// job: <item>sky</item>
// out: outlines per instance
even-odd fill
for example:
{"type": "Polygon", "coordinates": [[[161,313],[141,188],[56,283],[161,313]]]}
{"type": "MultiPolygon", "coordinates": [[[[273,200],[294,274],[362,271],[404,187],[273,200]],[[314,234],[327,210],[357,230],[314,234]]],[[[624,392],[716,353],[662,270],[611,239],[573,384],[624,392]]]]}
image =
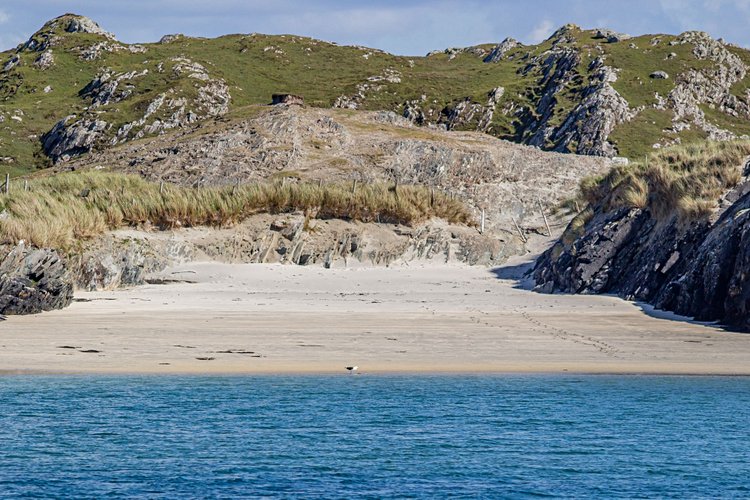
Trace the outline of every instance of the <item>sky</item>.
{"type": "Polygon", "coordinates": [[[174,33],[210,37],[233,33],[297,34],[345,44],[364,45],[403,55],[422,55],[432,50],[497,42],[509,36],[526,43],[536,43],[546,38],[557,28],[567,23],[575,23],[587,29],[605,27],[630,34],[679,33],[689,30],[701,30],[744,47],[750,47],[750,0],[483,0],[124,0],[0,0],[0,50],[6,50],[25,40],[48,20],[67,12],[85,15],[92,18],[122,41],[130,43],[158,41],[163,34],[174,33]]]}

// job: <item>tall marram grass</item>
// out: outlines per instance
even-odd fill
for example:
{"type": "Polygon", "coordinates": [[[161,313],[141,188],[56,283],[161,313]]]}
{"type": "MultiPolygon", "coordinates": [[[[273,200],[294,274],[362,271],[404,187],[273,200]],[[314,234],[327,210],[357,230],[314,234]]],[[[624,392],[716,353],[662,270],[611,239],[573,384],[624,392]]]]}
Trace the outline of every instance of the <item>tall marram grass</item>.
{"type": "Polygon", "coordinates": [[[469,223],[472,216],[465,205],[441,192],[422,186],[398,186],[379,184],[352,185],[273,182],[249,185],[203,188],[191,188],[167,185],[162,193],[158,184],[150,183],[137,176],[98,172],[74,172],[34,180],[29,191],[16,191],[0,197],[0,212],[7,212],[0,219],[0,241],[11,244],[23,239],[37,246],[69,249],[108,230],[129,226],[153,225],[162,228],[198,226],[231,226],[254,214],[304,211],[319,218],[335,218],[368,222],[374,221],[413,224],[436,216],[454,223],[469,223]]]}
{"type": "Polygon", "coordinates": [[[714,210],[721,195],[741,181],[745,164],[750,154],[750,140],[729,142],[707,142],[669,148],[652,153],[643,161],[626,166],[614,167],[605,177],[584,179],[580,187],[580,198],[592,206],[602,204],[607,209],[626,207],[648,208],[655,217],[662,219],[675,215],[686,221],[709,216],[714,210]]]}

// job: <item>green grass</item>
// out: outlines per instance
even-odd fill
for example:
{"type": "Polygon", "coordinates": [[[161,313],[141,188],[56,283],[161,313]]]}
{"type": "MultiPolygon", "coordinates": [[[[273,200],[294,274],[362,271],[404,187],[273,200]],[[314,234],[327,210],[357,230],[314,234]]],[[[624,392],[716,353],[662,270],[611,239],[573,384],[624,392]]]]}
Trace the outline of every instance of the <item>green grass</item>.
{"type": "Polygon", "coordinates": [[[0,212],[6,211],[7,218],[0,218],[0,243],[16,243],[22,239],[39,247],[51,247],[69,251],[79,248],[88,240],[110,230],[128,226],[155,226],[163,229],[194,226],[231,226],[256,213],[279,213],[303,211],[312,217],[345,219],[366,222],[382,222],[412,224],[436,217],[455,223],[469,223],[472,215],[463,203],[440,192],[432,192],[428,187],[378,184],[353,185],[333,184],[323,185],[284,181],[216,188],[189,188],[167,185],[162,192],[159,184],[150,183],[137,176],[88,171],[68,173],[35,179],[31,182],[29,191],[15,190],[0,196],[0,212]]]}
{"type": "MultiPolygon", "coordinates": [[[[452,58],[443,53],[428,57],[397,56],[373,50],[337,45],[300,36],[229,35],[211,39],[185,37],[168,44],[145,44],[147,53],[105,52],[95,61],[82,61],[80,49],[104,40],[98,35],[58,33],[60,43],[54,47],[55,66],[43,72],[32,65],[37,53],[22,52],[22,64],[7,73],[0,73],[0,110],[7,118],[0,126],[0,156],[14,158],[12,163],[0,163],[0,175],[9,172],[15,176],[49,166],[49,161],[41,152],[39,137],[65,116],[84,113],[89,101],[78,94],[105,67],[116,73],[149,69],[148,75],[134,80],[135,94],[124,101],[99,108],[97,116],[111,123],[110,138],[120,126],[141,117],[146,106],[158,95],[170,91],[169,97],[193,99],[197,93],[195,80],[172,73],[172,57],[186,57],[202,64],[213,78],[224,78],[231,94],[230,115],[234,117],[253,112],[253,105],[269,103],[272,93],[285,92],[303,95],[310,106],[328,107],[341,95],[353,95],[360,83],[389,69],[400,73],[401,83],[375,82],[361,108],[369,110],[387,109],[401,112],[406,101],[417,100],[434,122],[443,109],[465,99],[484,105],[489,91],[501,85],[506,90],[499,107],[514,102],[514,112],[496,112],[488,132],[501,138],[518,141],[523,139],[517,110],[528,109],[533,116],[541,91],[541,73],[537,70],[524,71],[528,64],[553,46],[550,39],[536,45],[514,48],[499,63],[485,64],[480,56],[462,52],[452,58]],[[22,124],[8,119],[18,109],[24,112],[22,124]],[[54,89],[48,95],[42,91],[47,84],[54,89]],[[159,63],[164,63],[164,71],[158,72],[159,63]]],[[[611,44],[593,38],[594,31],[571,30],[568,45],[581,52],[581,61],[572,82],[557,95],[550,124],[558,126],[582,98],[582,89],[589,83],[589,63],[601,54],[606,64],[621,70],[614,86],[633,107],[653,105],[656,93],[665,96],[673,88],[675,76],[688,70],[706,68],[714,63],[696,59],[690,45],[668,45],[677,37],[663,35],[658,46],[651,46],[651,35],[611,44]],[[670,80],[652,80],[648,75],[657,69],[669,72],[670,80]],[[672,51],[677,57],[665,60],[672,51]]],[[[617,126],[612,136],[620,155],[637,158],[649,153],[652,144],[671,138],[662,131],[669,125],[670,114],[647,108],[636,120],[617,126]]],[[[727,129],[744,133],[749,127],[745,120],[706,110],[709,119],[727,129]]],[[[732,92],[741,97],[750,86],[750,76],[734,86],[732,92]]],[[[679,135],[683,143],[703,140],[702,133],[693,131],[679,135]]],[[[738,56],[750,64],[750,51],[731,48],[738,56]]],[[[0,54],[0,65],[10,58],[12,51],[0,54]]],[[[473,129],[478,117],[462,128],[473,129]]],[[[152,118],[167,118],[158,114],[152,118]]]]}

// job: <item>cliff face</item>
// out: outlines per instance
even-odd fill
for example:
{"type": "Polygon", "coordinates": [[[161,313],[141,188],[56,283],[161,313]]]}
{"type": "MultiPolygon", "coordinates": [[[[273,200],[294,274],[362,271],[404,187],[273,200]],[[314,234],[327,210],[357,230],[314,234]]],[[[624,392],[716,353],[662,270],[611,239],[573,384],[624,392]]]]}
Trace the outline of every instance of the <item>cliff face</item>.
{"type": "Polygon", "coordinates": [[[500,43],[434,52],[425,57],[401,57],[362,47],[346,47],[298,36],[233,35],[210,40],[174,35],[152,44],[125,44],[84,16],[64,15],[49,22],[23,44],[0,55],[0,171],[22,172],[128,142],[242,114],[248,104],[267,104],[275,92],[303,95],[308,106],[392,111],[419,125],[456,131],[477,131],[553,151],[605,156],[639,156],[657,147],[706,139],[725,140],[750,134],[749,52],[698,32],[670,35],[630,37],[606,30],[584,30],[569,24],[538,45],[526,46],[510,38],[500,43]]]}
{"type": "Polygon", "coordinates": [[[742,174],[737,184],[722,194],[717,207],[704,216],[687,216],[674,213],[662,214],[655,200],[643,207],[612,207],[612,197],[607,197],[589,208],[572,222],[562,239],[538,260],[534,273],[537,292],[604,293],[616,294],[628,299],[646,302],[659,308],[704,321],[717,321],[750,332],[750,168],[737,165],[742,174]]]}

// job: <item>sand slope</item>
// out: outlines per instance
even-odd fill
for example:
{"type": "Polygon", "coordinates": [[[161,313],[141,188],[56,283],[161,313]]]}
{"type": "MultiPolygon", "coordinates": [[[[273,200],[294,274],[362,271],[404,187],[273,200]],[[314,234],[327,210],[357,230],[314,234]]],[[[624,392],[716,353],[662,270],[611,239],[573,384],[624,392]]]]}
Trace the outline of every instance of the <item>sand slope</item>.
{"type": "Polygon", "coordinates": [[[356,364],[362,373],[410,371],[648,373],[750,374],[750,335],[722,331],[718,328],[649,316],[637,306],[613,297],[542,295],[518,288],[515,280],[501,278],[517,274],[512,266],[495,271],[478,267],[420,266],[328,270],[317,267],[192,263],[166,271],[162,278],[195,282],[154,284],[116,292],[77,293],[77,302],[66,310],[25,317],[11,317],[0,323],[0,371],[180,373],[345,372],[344,366],[356,364]]]}

